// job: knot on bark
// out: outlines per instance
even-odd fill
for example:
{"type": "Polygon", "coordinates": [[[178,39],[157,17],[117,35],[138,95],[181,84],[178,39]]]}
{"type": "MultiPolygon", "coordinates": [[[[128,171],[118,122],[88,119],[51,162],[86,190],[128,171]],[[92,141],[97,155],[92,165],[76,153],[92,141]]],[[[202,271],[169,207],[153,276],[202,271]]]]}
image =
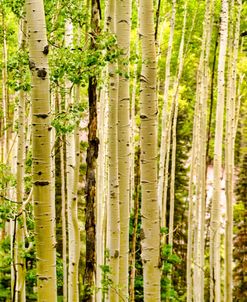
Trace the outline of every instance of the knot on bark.
{"type": "Polygon", "coordinates": [[[44,48],[43,53],[44,55],[48,55],[49,51],[49,45],[46,45],[44,48]]]}
{"type": "Polygon", "coordinates": [[[29,60],[29,66],[30,70],[36,69],[35,68],[35,63],[33,61],[29,60]]]}
{"type": "Polygon", "coordinates": [[[47,73],[45,69],[45,68],[41,69],[38,69],[37,74],[37,76],[43,80],[45,80],[47,73]]]}
{"type": "Polygon", "coordinates": [[[39,186],[45,186],[49,185],[49,182],[47,181],[36,181],[35,180],[34,185],[39,186]]]}

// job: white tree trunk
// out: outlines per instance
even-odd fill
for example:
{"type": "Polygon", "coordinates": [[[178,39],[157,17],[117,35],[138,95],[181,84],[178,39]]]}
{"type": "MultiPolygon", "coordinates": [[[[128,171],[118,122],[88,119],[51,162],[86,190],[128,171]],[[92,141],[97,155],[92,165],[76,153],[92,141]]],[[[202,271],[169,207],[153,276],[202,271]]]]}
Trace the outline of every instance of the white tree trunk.
{"type": "Polygon", "coordinates": [[[142,249],[143,275],[144,289],[144,301],[148,302],[155,301],[160,301],[160,280],[161,274],[159,265],[160,259],[160,232],[159,211],[157,191],[157,112],[156,81],[156,57],[154,33],[153,6],[152,1],[140,0],[139,21],[140,26],[139,33],[141,38],[142,52],[142,67],[140,79],[141,83],[140,92],[140,113],[141,123],[140,138],[141,156],[140,160],[141,178],[142,205],[141,209],[142,221],[141,239],[142,249]]]}
{"type": "Polygon", "coordinates": [[[224,107],[225,89],[225,64],[228,29],[228,0],[222,0],[220,34],[219,52],[218,73],[218,84],[217,88],[218,90],[216,114],[216,129],[215,133],[214,156],[214,169],[213,192],[210,227],[210,282],[210,301],[221,302],[220,276],[220,239],[221,215],[220,200],[221,188],[220,184],[221,180],[222,158],[222,150],[223,128],[224,107]]]}
{"type": "Polygon", "coordinates": [[[55,207],[54,196],[52,196],[51,167],[51,139],[49,87],[48,64],[48,45],[46,35],[46,29],[44,8],[43,1],[31,0],[26,0],[26,7],[29,32],[29,62],[32,78],[32,130],[33,182],[33,195],[37,259],[37,293],[39,302],[48,301],[57,301],[56,271],[55,222],[55,207]]]}

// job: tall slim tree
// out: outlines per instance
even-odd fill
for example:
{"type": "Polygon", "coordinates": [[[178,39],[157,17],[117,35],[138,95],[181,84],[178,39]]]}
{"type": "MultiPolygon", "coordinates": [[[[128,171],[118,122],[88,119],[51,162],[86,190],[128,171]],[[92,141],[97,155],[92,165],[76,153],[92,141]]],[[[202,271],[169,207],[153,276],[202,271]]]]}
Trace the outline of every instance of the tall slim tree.
{"type": "MultiPolygon", "coordinates": [[[[99,156],[97,160],[97,215],[96,242],[96,253],[97,257],[96,259],[97,263],[96,272],[96,287],[100,289],[102,282],[102,271],[101,267],[105,262],[105,249],[106,227],[105,229],[107,210],[106,212],[107,189],[108,187],[106,179],[107,171],[106,167],[107,163],[106,157],[107,141],[108,118],[107,97],[108,97],[107,90],[107,82],[103,87],[100,92],[100,96],[98,122],[99,126],[98,128],[99,142],[100,140],[99,149],[99,156]]],[[[96,301],[102,301],[103,297],[103,293],[102,290],[98,290],[96,298],[96,301]]],[[[106,74],[106,71],[103,72],[106,74]]]]}
{"type": "Polygon", "coordinates": [[[166,70],[164,88],[164,101],[162,111],[162,129],[161,136],[160,155],[159,168],[158,191],[158,200],[161,213],[161,227],[166,226],[166,202],[167,198],[168,178],[168,173],[170,148],[171,130],[173,108],[171,107],[169,115],[169,105],[168,100],[169,94],[171,65],[171,61],[173,45],[174,31],[175,27],[176,5],[176,0],[172,0],[172,12],[170,22],[170,34],[169,38],[167,54],[166,59],[166,70]]]}
{"type": "Polygon", "coordinates": [[[174,88],[172,103],[173,101],[174,111],[173,121],[172,134],[172,155],[171,172],[170,195],[170,203],[169,224],[169,231],[168,242],[171,246],[173,244],[174,222],[175,195],[175,178],[176,156],[176,138],[177,120],[179,104],[178,102],[180,81],[182,76],[184,61],[184,44],[186,27],[187,17],[187,0],[184,6],[184,15],[183,22],[182,35],[180,43],[178,58],[178,71],[176,79],[174,83],[174,88]]]}
{"type": "Polygon", "coordinates": [[[139,19],[140,28],[139,33],[141,38],[142,52],[142,66],[140,78],[140,116],[141,120],[140,137],[140,145],[141,151],[140,160],[142,204],[141,208],[142,222],[142,252],[144,291],[144,301],[160,301],[160,280],[161,276],[160,269],[160,233],[159,210],[157,196],[157,112],[156,79],[156,58],[154,28],[153,1],[140,0],[139,19]]]}
{"type": "MultiPolygon", "coordinates": [[[[67,204],[68,226],[68,239],[69,243],[68,248],[68,300],[76,302],[79,301],[78,273],[78,262],[79,260],[77,256],[79,249],[79,233],[77,219],[77,189],[78,177],[79,157],[78,150],[76,150],[76,139],[78,145],[78,136],[76,133],[78,129],[76,129],[66,134],[66,180],[67,204]]],[[[66,20],[65,27],[65,47],[73,48],[73,25],[70,20],[66,20]]],[[[66,105],[68,112],[73,105],[74,97],[71,87],[72,83],[67,79],[65,80],[66,90],[66,105]]]]}
{"type": "MultiPolygon", "coordinates": [[[[25,93],[22,88],[19,93],[18,117],[19,121],[18,131],[17,152],[17,168],[16,175],[17,173],[16,182],[16,198],[19,206],[19,210],[21,213],[22,204],[24,200],[24,183],[25,161],[25,127],[26,129],[25,120],[25,93]]],[[[19,302],[26,302],[25,272],[25,263],[24,259],[21,255],[21,249],[25,247],[24,234],[24,225],[21,226],[20,222],[17,220],[16,242],[17,240],[16,255],[16,265],[17,277],[15,290],[16,292],[16,300],[19,302]]],[[[27,22],[25,18],[20,21],[19,40],[19,49],[24,53],[26,46],[27,22]]],[[[23,77],[23,66],[20,66],[20,71],[23,77]]]]}
{"type": "Polygon", "coordinates": [[[46,33],[46,25],[43,1],[33,0],[26,0],[26,6],[29,34],[29,64],[31,72],[32,86],[31,94],[32,100],[32,167],[33,189],[33,198],[35,222],[35,229],[37,256],[37,287],[38,301],[57,301],[56,271],[56,258],[55,235],[55,209],[54,196],[52,196],[51,179],[51,136],[50,113],[49,87],[48,50],[49,51],[46,33]]]}
{"type": "Polygon", "coordinates": [[[129,216],[130,194],[130,116],[130,102],[129,79],[129,59],[130,37],[131,21],[130,23],[131,11],[131,1],[127,0],[126,1],[118,0],[116,2],[116,31],[118,46],[121,52],[118,62],[119,77],[118,98],[118,163],[119,197],[120,225],[120,255],[119,262],[119,281],[121,294],[126,300],[128,296],[128,273],[129,269],[128,265],[129,261],[129,216]]]}
{"type": "Polygon", "coordinates": [[[8,133],[8,128],[9,106],[9,102],[8,89],[7,80],[8,82],[7,63],[8,56],[7,43],[6,22],[6,14],[4,5],[3,2],[1,6],[2,22],[3,37],[2,54],[2,65],[3,63],[2,70],[2,96],[3,118],[3,126],[2,124],[3,132],[2,154],[2,162],[3,162],[7,163],[8,157],[9,140],[8,133]]]}
{"type": "MultiPolygon", "coordinates": [[[[86,161],[87,163],[85,192],[86,204],[86,219],[85,223],[86,237],[86,265],[84,275],[84,284],[85,288],[84,290],[83,301],[93,301],[95,280],[96,276],[96,253],[95,255],[96,247],[96,219],[95,215],[96,199],[96,166],[97,162],[99,141],[97,135],[97,75],[89,75],[88,93],[89,111],[88,136],[88,144],[86,161]]],[[[99,1],[93,0],[91,2],[91,42],[90,47],[92,50],[96,50],[96,38],[99,33],[100,29],[99,23],[100,19],[100,12],[99,1]]]]}
{"type": "MultiPolygon", "coordinates": [[[[118,130],[117,126],[118,120],[118,83],[117,66],[116,62],[111,62],[108,67],[109,77],[109,109],[108,132],[108,180],[109,184],[108,211],[108,229],[107,233],[109,246],[109,261],[110,273],[112,284],[109,290],[109,301],[119,301],[119,265],[120,243],[120,239],[119,194],[118,167],[118,130]]],[[[116,0],[109,0],[107,4],[106,21],[107,19],[107,29],[112,35],[116,35],[116,0]]]]}
{"type": "Polygon", "coordinates": [[[240,21],[242,2],[243,1],[239,0],[237,2],[237,11],[236,22],[234,17],[235,9],[235,1],[231,1],[229,21],[228,53],[228,69],[227,80],[226,103],[226,130],[225,153],[226,181],[226,217],[225,240],[225,295],[224,293],[225,302],[231,302],[233,298],[232,295],[232,287],[233,269],[232,265],[233,261],[232,251],[233,247],[233,202],[234,184],[233,185],[234,170],[235,123],[238,123],[236,113],[236,93],[237,71],[237,61],[239,45],[240,27],[240,21]]]}
{"type": "Polygon", "coordinates": [[[205,3],[205,9],[202,40],[200,57],[197,72],[196,98],[194,118],[193,131],[192,156],[190,171],[189,196],[189,215],[187,255],[187,301],[192,301],[192,291],[194,295],[194,300],[204,301],[204,270],[200,268],[204,267],[204,239],[205,211],[206,175],[206,131],[208,87],[208,80],[209,60],[211,37],[213,20],[212,16],[212,12],[214,8],[214,1],[208,0],[205,3]],[[195,264],[193,270],[194,283],[192,287],[192,264],[193,260],[195,264]]]}
{"type": "Polygon", "coordinates": [[[223,128],[224,107],[225,95],[225,64],[227,43],[228,27],[228,0],[222,0],[221,2],[220,35],[219,50],[218,73],[218,80],[217,89],[218,93],[217,97],[216,120],[216,126],[214,148],[214,164],[213,195],[210,226],[210,301],[221,302],[220,277],[220,224],[221,212],[220,201],[221,187],[220,185],[222,169],[222,150],[223,128]]]}

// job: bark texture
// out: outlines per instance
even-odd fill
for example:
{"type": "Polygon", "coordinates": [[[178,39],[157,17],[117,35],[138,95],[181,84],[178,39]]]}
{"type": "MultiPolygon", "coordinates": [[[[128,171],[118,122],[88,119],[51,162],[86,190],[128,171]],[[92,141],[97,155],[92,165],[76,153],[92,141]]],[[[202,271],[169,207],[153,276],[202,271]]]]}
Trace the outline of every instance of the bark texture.
{"type": "Polygon", "coordinates": [[[35,222],[35,229],[37,256],[37,287],[38,301],[42,302],[49,301],[57,301],[56,271],[56,256],[55,233],[55,209],[54,196],[52,196],[51,179],[51,137],[50,114],[49,84],[48,71],[48,46],[46,34],[46,29],[44,8],[43,1],[31,0],[26,0],[26,7],[29,32],[29,65],[31,70],[32,86],[31,94],[32,102],[32,145],[33,149],[32,160],[33,188],[33,198],[35,222]]]}
{"type": "Polygon", "coordinates": [[[233,179],[234,175],[234,163],[235,129],[235,124],[238,123],[236,114],[237,112],[236,99],[237,65],[237,61],[239,45],[240,27],[240,20],[242,1],[238,0],[237,3],[237,12],[236,21],[234,16],[235,8],[235,1],[231,1],[231,5],[229,9],[230,15],[229,26],[228,49],[228,70],[227,79],[226,112],[226,130],[225,153],[226,181],[226,216],[225,239],[225,285],[224,302],[231,302],[233,298],[232,294],[233,282],[233,265],[232,267],[233,259],[233,209],[234,187],[233,179]]]}
{"type": "MultiPolygon", "coordinates": [[[[108,229],[107,233],[109,246],[109,261],[110,273],[112,284],[109,289],[109,301],[119,301],[119,266],[120,244],[120,228],[119,205],[119,192],[118,169],[118,130],[117,126],[118,120],[118,84],[117,65],[115,62],[111,62],[108,67],[109,77],[109,109],[108,132],[108,180],[109,184],[108,211],[108,229]]],[[[109,0],[107,8],[107,28],[112,35],[116,33],[116,0],[109,0]]]]}
{"type": "MultiPolygon", "coordinates": [[[[89,77],[88,91],[89,111],[88,136],[88,144],[86,162],[87,163],[85,192],[86,204],[86,220],[85,224],[86,236],[86,265],[84,275],[84,290],[83,301],[93,301],[94,293],[94,288],[96,276],[96,217],[95,213],[96,201],[96,168],[98,153],[99,140],[97,136],[97,77],[94,75],[89,77]]],[[[91,5],[91,26],[92,32],[91,45],[91,49],[96,49],[95,38],[99,32],[99,10],[98,1],[92,0],[91,5]]]]}
{"type": "Polygon", "coordinates": [[[144,301],[160,301],[160,234],[159,211],[157,196],[157,109],[156,86],[156,60],[153,13],[153,5],[152,1],[140,0],[140,7],[139,14],[140,26],[139,33],[141,38],[142,52],[142,66],[140,80],[140,116],[141,120],[140,137],[140,146],[141,150],[140,159],[141,184],[142,200],[142,205],[141,209],[142,221],[141,239],[142,247],[143,276],[144,286],[144,301]]]}
{"type": "Polygon", "coordinates": [[[215,142],[214,147],[214,169],[213,192],[210,227],[210,282],[210,301],[221,302],[220,277],[220,232],[221,218],[220,214],[221,212],[220,201],[221,185],[220,187],[222,168],[222,149],[223,127],[225,88],[225,63],[227,42],[228,30],[228,0],[222,0],[220,31],[219,53],[218,72],[218,80],[217,89],[218,93],[217,97],[216,120],[215,142]]]}
{"type": "MultiPolygon", "coordinates": [[[[19,94],[18,117],[19,122],[18,129],[17,151],[16,188],[16,198],[19,205],[23,205],[25,189],[24,187],[25,159],[25,107],[25,94],[23,90],[20,90],[19,94]]],[[[21,248],[24,248],[25,244],[24,237],[24,225],[21,225],[17,220],[16,242],[17,240],[16,255],[16,269],[17,273],[16,292],[16,301],[21,302],[26,302],[25,276],[26,272],[25,265],[25,261],[23,257],[21,257],[21,248]]],[[[25,19],[20,21],[19,40],[20,38],[19,46],[20,50],[25,51],[26,47],[27,24],[25,19]]],[[[20,66],[20,71],[23,75],[23,66],[20,66]]],[[[19,210],[21,213],[21,206],[19,206],[19,210]]]]}
{"type": "Polygon", "coordinates": [[[120,244],[119,267],[119,280],[121,295],[124,299],[128,299],[128,288],[129,256],[129,216],[130,194],[130,116],[130,102],[129,79],[129,58],[130,38],[131,20],[130,22],[131,12],[131,1],[127,0],[126,1],[118,0],[116,2],[116,31],[118,46],[121,52],[118,62],[118,70],[120,71],[118,87],[118,169],[119,191],[120,230],[120,244]]]}

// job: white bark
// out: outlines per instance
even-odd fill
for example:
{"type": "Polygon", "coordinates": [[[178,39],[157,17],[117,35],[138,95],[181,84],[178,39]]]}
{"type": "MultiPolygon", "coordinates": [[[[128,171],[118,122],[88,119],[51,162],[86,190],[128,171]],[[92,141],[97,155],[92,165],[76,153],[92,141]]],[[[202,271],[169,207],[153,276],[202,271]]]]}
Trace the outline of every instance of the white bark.
{"type": "Polygon", "coordinates": [[[164,98],[162,113],[162,129],[161,136],[160,157],[159,168],[158,191],[158,201],[160,209],[161,215],[161,226],[165,228],[166,205],[166,201],[164,202],[165,197],[166,193],[164,188],[166,188],[165,181],[164,177],[168,177],[165,174],[165,161],[169,146],[168,140],[167,138],[171,129],[168,125],[167,121],[172,118],[167,117],[168,107],[169,109],[168,102],[170,82],[170,65],[172,53],[173,40],[175,24],[176,6],[176,0],[172,0],[172,13],[170,23],[170,33],[166,58],[166,71],[164,89],[164,98]]]}
{"type": "Polygon", "coordinates": [[[148,302],[155,301],[160,301],[160,279],[161,275],[159,266],[160,256],[160,234],[159,211],[157,191],[157,108],[156,85],[156,57],[154,33],[153,3],[150,1],[140,0],[139,21],[140,26],[139,33],[141,37],[142,53],[142,67],[140,79],[141,83],[140,92],[140,115],[141,121],[140,140],[141,156],[140,160],[141,178],[142,205],[141,209],[142,221],[142,228],[141,235],[143,270],[144,294],[144,301],[148,302]]]}
{"type": "Polygon", "coordinates": [[[223,126],[225,87],[225,64],[228,29],[228,0],[222,0],[220,34],[219,52],[218,73],[218,82],[217,86],[218,94],[217,98],[216,119],[215,143],[214,146],[214,169],[213,192],[210,227],[210,282],[210,301],[221,302],[220,277],[220,222],[221,218],[220,197],[221,187],[220,187],[222,163],[222,148],[223,126]]]}

